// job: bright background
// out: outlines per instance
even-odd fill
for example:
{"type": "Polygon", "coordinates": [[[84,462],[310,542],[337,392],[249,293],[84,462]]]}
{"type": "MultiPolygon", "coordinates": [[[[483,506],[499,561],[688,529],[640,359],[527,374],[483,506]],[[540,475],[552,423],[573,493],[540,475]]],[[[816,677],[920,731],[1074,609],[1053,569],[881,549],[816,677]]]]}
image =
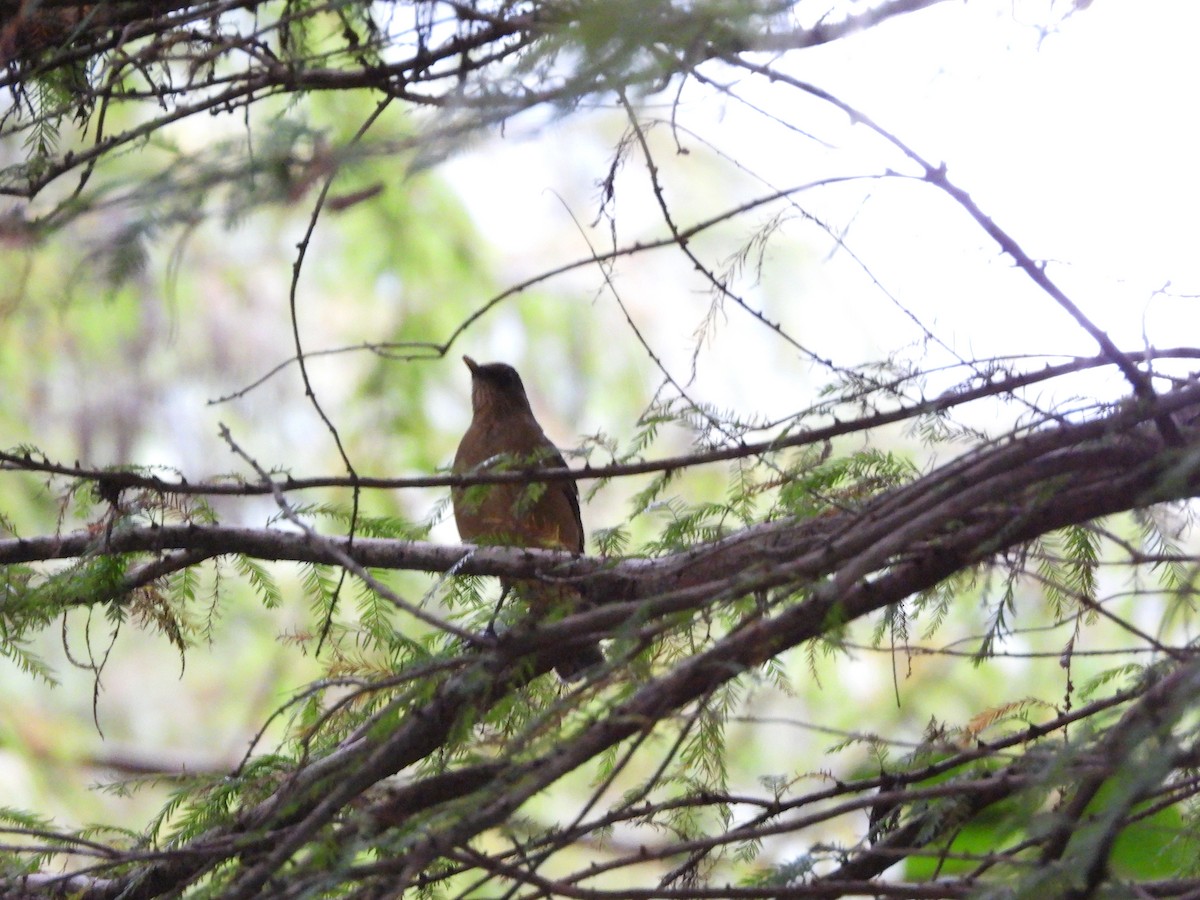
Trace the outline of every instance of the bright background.
{"type": "MultiPolygon", "coordinates": [[[[1200,140],[1193,118],[1200,11],[1187,1],[1140,4],[1107,0],[1069,16],[1067,3],[951,2],[784,60],[780,68],[839,96],[936,163],[977,201],[1121,347],[1195,345],[1198,336],[1200,140]]],[[[894,357],[934,368],[954,360],[1025,354],[1094,355],[1098,348],[935,187],[879,174],[916,170],[868,129],[818,101],[730,70],[704,70],[775,120],[703,85],[635,101],[646,122],[673,217],[683,227],[778,187],[852,177],[725,223],[691,244],[715,269],[777,212],[788,216],[761,261],[738,274],[737,291],[806,348],[845,367],[894,357]],[[845,238],[841,248],[807,215],[845,238]],[[916,319],[943,343],[926,342],[916,319]]],[[[110,291],[86,261],[133,214],[118,202],[36,250],[14,249],[4,261],[0,421],[6,447],[31,442],[55,460],[164,466],[196,479],[245,470],[216,435],[221,421],[259,462],[305,476],[343,471],[293,365],[242,396],[220,403],[292,356],[288,304],[291,265],[311,207],[312,196],[229,223],[214,220],[163,235],[139,275],[110,291]]],[[[546,431],[568,449],[602,434],[626,447],[662,379],[620,309],[693,400],[767,420],[809,408],[831,376],[729,302],[700,334],[713,305],[708,288],[676,250],[662,249],[621,259],[608,287],[596,266],[584,266],[506,299],[468,328],[443,359],[396,360],[361,350],[309,359],[318,399],[345,439],[360,475],[421,475],[447,465],[469,416],[467,373],[458,356],[508,360],[521,370],[546,431]]],[[[636,148],[617,174],[613,220],[598,218],[601,182],[628,121],[615,105],[558,118],[533,114],[450,154],[444,163],[408,175],[404,159],[375,156],[347,170],[343,191],[381,183],[381,196],[320,220],[296,297],[307,352],[372,343],[444,341],[468,314],[507,287],[611,245],[612,226],[622,246],[666,235],[636,148]]],[[[291,638],[315,628],[303,601],[265,611],[229,572],[209,586],[212,641],[191,647],[185,665],[165,639],[122,625],[93,701],[94,673],[71,665],[56,628],[34,646],[60,682],[53,687],[1,662],[0,789],[12,805],[40,809],[67,822],[141,823],[163,800],[157,787],[128,796],[93,789],[124,766],[229,769],[272,709],[326,665],[291,638]]],[[[931,717],[961,725],[995,701],[994,688],[1056,704],[1066,686],[1054,663],[998,658],[966,672],[956,657],[893,656],[883,649],[789,660],[794,697],[762,687],[746,703],[751,723],[732,726],[737,778],[870,768],[870,755],[859,746],[826,756],[836,737],[803,726],[894,734],[915,741],[931,717]]],[[[0,508],[24,535],[53,531],[60,513],[31,479],[0,481],[0,508]]],[[[299,112],[311,125],[345,137],[371,110],[367,99],[314,97],[299,112]]],[[[204,121],[176,129],[177,147],[145,150],[148,160],[197,151],[239,131],[238,123],[204,121]]],[[[438,491],[368,495],[367,512],[427,519],[445,498],[438,491]]],[[[620,524],[641,481],[607,486],[584,509],[589,530],[620,524]]],[[[65,627],[72,657],[103,653],[112,626],[77,613],[65,627]]],[[[971,643],[983,627],[981,603],[967,598],[930,644],[971,643]]],[[[960,452],[896,430],[878,440],[923,466],[960,452]]],[[[221,520],[262,525],[275,510],[269,501],[214,503],[221,520]]],[[[703,469],[679,487],[692,502],[723,492],[723,472],[703,469]]],[[[367,146],[409,136],[423,123],[398,114],[385,116],[367,146]]],[[[1007,649],[1058,653],[1069,630],[1012,639],[1007,649]]],[[[1072,380],[1064,391],[1115,397],[1122,385],[1108,375],[1072,380]]],[[[965,412],[967,420],[1001,434],[1014,413],[987,408],[965,412]]],[[[686,452],[692,435],[667,428],[648,455],[686,452]]],[[[633,523],[635,537],[649,540],[671,514],[665,507],[633,523]]],[[[134,156],[109,175],[115,190],[136,181],[142,161],[134,156]]],[[[1087,639],[1092,650],[1118,646],[1124,636],[1097,629],[1087,639]]],[[[420,597],[429,579],[408,575],[395,581],[408,597],[420,597]]],[[[1081,660],[1076,682],[1110,662],[1081,660]]],[[[454,542],[453,524],[441,520],[433,539],[454,542]]],[[[965,374],[961,370],[930,381],[933,393],[965,374]]],[[[1040,600],[1033,589],[1022,597],[1033,619],[1040,600]]],[[[1154,622],[1162,607],[1146,603],[1140,614],[1154,622]]]]}

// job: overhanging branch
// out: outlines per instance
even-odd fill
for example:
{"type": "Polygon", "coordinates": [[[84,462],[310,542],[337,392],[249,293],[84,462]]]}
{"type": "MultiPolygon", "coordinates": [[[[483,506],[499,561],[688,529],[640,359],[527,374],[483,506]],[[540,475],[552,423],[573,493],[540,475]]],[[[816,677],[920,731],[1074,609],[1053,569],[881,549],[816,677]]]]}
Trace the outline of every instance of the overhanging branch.
{"type": "MultiPolygon", "coordinates": [[[[475,802],[433,829],[419,831],[397,849],[392,861],[412,880],[432,861],[510,816],[524,801],[604,751],[784,651],[938,584],[950,575],[1049,530],[1150,503],[1189,498],[1200,492],[1200,436],[1190,428],[1185,449],[1167,447],[1149,421],[1165,411],[1131,406],[1097,422],[1051,429],[964,459],[822,526],[819,535],[803,523],[773,522],[714,545],[659,560],[615,563],[611,569],[632,584],[631,597],[643,597],[643,621],[661,608],[701,607],[750,590],[804,590],[802,602],[773,602],[702,652],[641,684],[629,698],[547,754],[501,771],[473,770],[442,802],[470,795],[475,802]],[[898,538],[901,522],[911,524],[898,538]]],[[[577,615],[463,660],[463,668],[445,677],[429,700],[397,700],[392,706],[396,727],[368,731],[289,781],[283,794],[240,815],[236,833],[278,833],[274,848],[247,870],[232,896],[252,896],[300,846],[332,821],[344,805],[374,784],[417,763],[464,721],[482,715],[509,691],[551,666],[554,651],[569,634],[606,629],[618,634],[630,620],[632,600],[577,615]]],[[[143,873],[158,891],[183,887],[199,870],[187,855],[143,873]]],[[[1162,396],[1173,413],[1200,407],[1200,384],[1162,396]]],[[[489,550],[480,554],[496,569],[521,564],[522,551],[489,550]]],[[[593,560],[563,562],[582,582],[604,578],[593,560]]],[[[197,842],[198,859],[202,847],[231,834],[224,829],[197,842]]]]}

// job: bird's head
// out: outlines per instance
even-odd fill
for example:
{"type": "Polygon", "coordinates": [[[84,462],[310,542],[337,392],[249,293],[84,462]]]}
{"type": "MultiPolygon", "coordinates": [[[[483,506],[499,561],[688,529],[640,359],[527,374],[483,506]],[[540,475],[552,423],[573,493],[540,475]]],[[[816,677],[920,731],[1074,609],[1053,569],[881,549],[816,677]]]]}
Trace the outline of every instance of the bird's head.
{"type": "Polygon", "coordinates": [[[475,413],[490,412],[494,414],[530,412],[530,405],[521,378],[512,366],[502,363],[479,364],[469,356],[463,356],[464,361],[470,370],[472,377],[472,406],[475,413]]]}

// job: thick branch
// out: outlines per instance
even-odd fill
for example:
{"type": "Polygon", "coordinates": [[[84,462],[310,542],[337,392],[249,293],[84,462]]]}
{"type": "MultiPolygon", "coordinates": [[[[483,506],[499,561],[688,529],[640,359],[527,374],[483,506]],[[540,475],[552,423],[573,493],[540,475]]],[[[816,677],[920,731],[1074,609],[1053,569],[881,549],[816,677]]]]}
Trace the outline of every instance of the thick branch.
{"type": "MultiPolygon", "coordinates": [[[[774,522],[662,560],[618,562],[607,575],[594,560],[564,561],[561,570],[591,585],[615,577],[628,587],[628,599],[499,642],[495,648],[463,659],[460,671],[445,676],[428,700],[399,698],[385,715],[396,717],[394,728],[376,727],[296,774],[273,798],[241,814],[235,825],[197,839],[187,855],[144,869],[134,881],[118,880],[127,897],[148,897],[180,889],[205,868],[206,847],[227,846],[230,837],[272,834],[267,853],[247,868],[232,896],[252,896],[299,847],[334,820],[344,806],[382,779],[407,769],[433,752],[456,728],[485,714],[500,698],[549,668],[564,640],[607,629],[615,634],[664,611],[712,606],[752,591],[776,591],[777,598],[708,649],[639,686],[628,699],[548,753],[494,775],[487,768],[445,783],[442,804],[472,796],[468,809],[409,839],[394,857],[412,880],[431,862],[510,816],[525,800],[604,751],[784,651],[934,586],[952,574],[1050,530],[1153,503],[1191,497],[1200,492],[1200,436],[1188,429],[1185,448],[1167,447],[1151,422],[1155,416],[1200,409],[1200,385],[1190,385],[1163,396],[1155,409],[1132,405],[1091,423],[1059,426],[962,459],[910,485],[869,502],[864,508],[814,523],[774,522]]],[[[478,551],[479,570],[515,571],[524,552],[478,551]]],[[[391,550],[402,554],[409,545],[393,544],[391,550]]]]}

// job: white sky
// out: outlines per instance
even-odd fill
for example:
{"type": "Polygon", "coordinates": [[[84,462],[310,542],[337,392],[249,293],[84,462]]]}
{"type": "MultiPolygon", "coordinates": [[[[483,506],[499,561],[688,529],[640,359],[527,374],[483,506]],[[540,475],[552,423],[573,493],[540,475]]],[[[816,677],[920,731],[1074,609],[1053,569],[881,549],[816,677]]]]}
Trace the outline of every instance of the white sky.
{"type": "MultiPolygon", "coordinates": [[[[1200,8],[1185,0],[1140,3],[1100,0],[1043,37],[1035,25],[1057,16],[1046,2],[975,1],[940,5],[827,46],[790,55],[786,70],[850,102],[934,162],[946,162],[950,178],[967,191],[1036,258],[1052,261],[1048,272],[1096,322],[1129,350],[1143,346],[1143,328],[1155,345],[1197,344],[1200,319],[1194,298],[1152,295],[1169,281],[1175,294],[1200,294],[1200,228],[1195,211],[1200,199],[1200,132],[1194,111],[1200,59],[1194,48],[1200,8]]],[[[840,227],[852,221],[849,243],[905,305],[968,355],[1055,350],[1090,355],[1098,349],[1049,298],[1035,291],[970,221],[932,188],[873,182],[802,197],[802,203],[840,227]]],[[[587,252],[561,203],[586,222],[595,216],[594,182],[605,172],[605,157],[621,126],[615,116],[604,123],[577,116],[522,140],[516,128],[451,162],[444,171],[467,200],[482,229],[497,246],[505,277],[514,281],[587,252]]],[[[831,172],[877,172],[903,162],[864,129],[793,94],[739,77],[743,93],[838,146],[830,153],[728,103],[685,103],[679,118],[783,186],[831,172]]],[[[846,362],[881,356],[902,334],[907,322],[848,265],[825,266],[818,233],[797,230],[798,260],[773,260],[764,278],[761,301],[799,329],[801,339],[846,362]]],[[[655,257],[645,256],[622,267],[624,297],[649,323],[670,366],[684,367],[689,351],[687,337],[704,308],[703,298],[655,257]],[[680,303],[691,310],[681,323],[680,303]]],[[[705,170],[699,157],[678,158],[665,153],[665,182],[684,224],[720,207],[720,196],[690,198],[684,189],[702,191],[705,170]]],[[[755,385],[771,385],[778,359],[764,355],[759,369],[721,370],[708,395],[717,402],[736,403],[755,385]]],[[[642,181],[621,195],[622,237],[662,235],[663,229],[642,181]]],[[[600,278],[590,270],[570,282],[588,302],[600,278]]],[[[500,357],[520,336],[500,334],[486,347],[500,357]]],[[[640,164],[629,164],[624,178],[643,178],[640,164]]],[[[742,349],[736,322],[727,340],[742,349]]]]}

